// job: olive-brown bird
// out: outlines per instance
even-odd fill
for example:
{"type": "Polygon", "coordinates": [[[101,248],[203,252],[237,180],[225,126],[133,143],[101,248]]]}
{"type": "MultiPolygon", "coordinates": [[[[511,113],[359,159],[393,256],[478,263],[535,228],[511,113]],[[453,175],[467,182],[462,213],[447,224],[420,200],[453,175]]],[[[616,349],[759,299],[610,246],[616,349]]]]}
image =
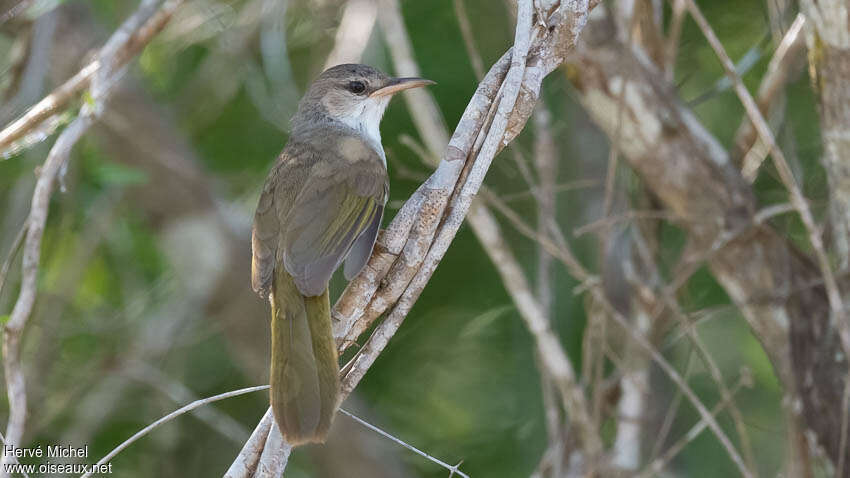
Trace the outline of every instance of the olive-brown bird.
{"type": "Polygon", "coordinates": [[[252,286],[257,293],[270,299],[272,312],[270,386],[271,405],[277,424],[288,443],[294,445],[325,440],[339,401],[338,357],[331,329],[328,284],[333,273],[345,260],[344,275],[349,280],[358,274],[369,258],[377,235],[388,194],[388,181],[385,156],[381,143],[379,124],[392,95],[399,91],[434,83],[420,78],[393,78],[367,65],[345,64],[326,69],[311,85],[293,118],[290,138],[267,178],[256,210],[252,231],[252,286]]]}

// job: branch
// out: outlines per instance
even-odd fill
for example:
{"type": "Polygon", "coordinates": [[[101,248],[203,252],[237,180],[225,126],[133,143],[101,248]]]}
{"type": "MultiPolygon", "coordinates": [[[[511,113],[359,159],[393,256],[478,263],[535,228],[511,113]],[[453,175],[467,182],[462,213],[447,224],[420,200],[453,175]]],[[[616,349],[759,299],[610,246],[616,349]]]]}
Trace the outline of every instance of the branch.
{"type": "MultiPolygon", "coordinates": [[[[530,115],[538,96],[543,77],[560,65],[572,49],[586,20],[589,7],[587,1],[555,2],[548,17],[531,25],[531,1],[522,1],[514,47],[491,68],[470,101],[435,171],[406,202],[376,244],[372,257],[360,275],[351,281],[336,304],[332,316],[340,350],[347,348],[358,336],[351,331],[364,330],[377,317],[388,310],[388,316],[376,329],[352,361],[343,368],[341,385],[343,398],[352,391],[402,323],[443,256],[467,213],[495,154],[518,134],[530,115]]],[[[556,357],[550,357],[555,367],[563,367],[565,363],[556,357]]],[[[245,448],[237,460],[247,461],[245,448]]]]}
{"type": "MultiPolygon", "coordinates": [[[[742,103],[760,138],[768,148],[781,180],[790,195],[790,201],[797,211],[808,234],[808,237],[817,259],[817,263],[824,280],[828,299],[831,310],[831,323],[838,331],[845,357],[850,357],[850,326],[833,271],[824,247],[820,231],[815,222],[807,201],[797,183],[789,164],[782,151],[778,146],[772,133],[757,104],[736,72],[734,64],[694,0],[686,0],[689,12],[701,30],[720,61],[733,84],[733,88],[742,103]]],[[[759,164],[749,166],[745,165],[743,171],[744,177],[751,181],[754,180],[759,164]]]]}
{"type": "MultiPolygon", "coordinates": [[[[647,465],[645,470],[638,475],[638,478],[648,478],[652,476],[657,476],[674,457],[691,442],[696,439],[707,426],[706,420],[701,420],[693,426],[675,443],[667,449],[663,456],[657,458],[647,465]]],[[[712,416],[717,416],[722,411],[732,405],[733,401],[733,397],[742,387],[751,386],[752,378],[747,374],[742,374],[737,384],[729,390],[730,395],[721,399],[721,400],[711,411],[712,416]]]]}
{"type": "MultiPolygon", "coordinates": [[[[786,86],[800,65],[804,50],[803,35],[800,34],[806,18],[800,13],[781,40],[768,65],[767,70],[759,86],[757,102],[760,111],[764,114],[769,114],[786,86]]],[[[733,156],[737,164],[744,165],[748,169],[762,162],[768,153],[762,143],[758,142],[757,133],[749,119],[745,119],[742,123],[735,135],[733,156]]]]}
{"type": "Polygon", "coordinates": [[[325,63],[324,69],[343,63],[357,63],[366,47],[376,22],[378,6],[376,0],[351,0],[346,3],[343,11],[342,18],[336,33],[334,46],[325,63]]]}
{"type": "MultiPolygon", "coordinates": [[[[3,358],[10,414],[6,430],[6,442],[10,445],[19,446],[22,439],[27,415],[26,386],[21,360],[21,338],[35,302],[42,239],[55,180],[67,163],[73,147],[95,121],[98,111],[87,103],[82,109],[79,116],[63,131],[51,149],[39,172],[26,225],[27,232],[23,252],[21,290],[3,333],[4,351],[3,358]]],[[[92,99],[95,106],[103,104],[108,98],[115,81],[116,69],[122,66],[149,41],[165,24],[180,1],[168,0],[159,10],[155,10],[156,0],[144,0],[140,6],[109,39],[93,63],[103,67],[96,78],[88,78],[92,83],[92,99]]],[[[5,455],[1,463],[6,463],[5,455]]]]}
{"type": "MultiPolygon", "coordinates": [[[[186,413],[214,402],[258,391],[266,390],[270,387],[267,385],[261,385],[236,390],[197,400],[190,403],[160,418],[136,433],[116,447],[106,455],[96,462],[93,468],[97,469],[108,462],[127,447],[147,434],[157,427],[174,419],[186,413]]],[[[87,478],[91,476],[92,472],[87,472],[80,477],[87,478]]]]}
{"type": "Polygon", "coordinates": [[[626,89],[624,122],[619,147],[627,161],[670,212],[676,215],[688,232],[699,262],[706,260],[712,273],[740,309],[770,358],[779,378],[792,393],[796,389],[803,403],[802,414],[835,463],[840,455],[835,417],[841,407],[847,363],[835,330],[830,327],[830,306],[823,278],[811,260],[759,219],[752,189],[717,141],[675,95],[674,90],[636,48],[627,48],[612,38],[609,24],[603,19],[589,24],[575,58],[569,65],[569,75],[587,112],[612,141],[616,141],[616,103],[622,88],[626,89]]]}
{"type": "Polygon", "coordinates": [[[452,466],[408,444],[392,435],[343,409],[339,412],[349,417],[361,425],[375,432],[401,446],[433,462],[450,471],[450,476],[456,474],[464,478],[469,478],[469,476],[459,470],[460,464],[452,466]]]}
{"type": "MultiPolygon", "coordinates": [[[[538,356],[545,355],[542,359],[543,380],[552,380],[558,388],[564,408],[577,425],[582,441],[586,446],[588,456],[595,456],[601,451],[602,447],[590,418],[586,401],[575,377],[574,367],[549,323],[548,310],[534,295],[525,274],[508,246],[492,213],[482,201],[475,199],[472,204],[467,218],[470,225],[501,277],[503,283],[536,342],[538,356]]],[[[432,95],[425,90],[404,95],[418,131],[425,140],[427,150],[422,156],[436,158],[445,147],[448,137],[443,118],[432,95]]],[[[411,52],[410,43],[397,2],[393,1],[381,9],[381,18],[386,37],[399,76],[419,76],[419,71],[411,52]]],[[[471,37],[465,36],[465,42],[473,57],[477,56],[471,37]]],[[[550,151],[548,162],[555,162],[554,151],[550,151]]],[[[555,217],[547,213],[547,220],[555,217]]],[[[533,188],[541,196],[543,192],[533,188]]]]}
{"type": "MultiPolygon", "coordinates": [[[[24,136],[44,121],[58,112],[79,93],[90,86],[95,74],[103,67],[103,51],[96,58],[77,73],[32,107],[23,115],[0,131],[0,151],[5,151],[12,147],[14,142],[24,136]]],[[[120,41],[110,60],[112,64],[107,67],[107,72],[116,71],[133,59],[165,26],[182,0],[167,0],[155,15],[150,17],[144,25],[139,25],[130,32],[129,37],[125,37],[128,32],[122,32],[120,36],[114,38],[120,41]]],[[[0,160],[8,159],[8,156],[0,155],[0,160]]],[[[121,32],[120,28],[115,35],[121,32]]],[[[135,19],[131,17],[128,21],[135,19]]]]}
{"type": "Polygon", "coordinates": [[[850,14],[847,3],[838,0],[817,2],[810,0],[804,0],[801,4],[802,11],[810,21],[807,39],[811,53],[809,57],[810,74],[819,96],[823,153],[821,160],[826,171],[830,190],[830,207],[833,230],[832,234],[840,260],[840,266],[846,270],[850,265],[850,198],[850,170],[846,167],[850,152],[850,87],[847,80],[850,73],[850,14]]]}

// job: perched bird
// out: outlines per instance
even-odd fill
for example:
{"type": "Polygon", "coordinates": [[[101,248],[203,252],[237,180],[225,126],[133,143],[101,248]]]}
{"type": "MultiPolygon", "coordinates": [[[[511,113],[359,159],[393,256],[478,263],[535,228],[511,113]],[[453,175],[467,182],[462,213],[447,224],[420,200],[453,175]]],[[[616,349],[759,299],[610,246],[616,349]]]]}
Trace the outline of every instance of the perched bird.
{"type": "Polygon", "coordinates": [[[349,280],[358,274],[369,258],[380,226],[389,186],[379,127],[382,116],[393,94],[406,89],[424,86],[434,82],[419,78],[393,78],[367,65],[343,64],[327,69],[310,86],[292,120],[291,137],[267,177],[255,214],[252,231],[252,287],[260,296],[270,298],[272,312],[270,386],[271,404],[276,421],[286,441],[292,445],[325,441],[339,402],[338,358],[331,329],[328,284],[333,273],[345,260],[344,275],[349,280]]]}

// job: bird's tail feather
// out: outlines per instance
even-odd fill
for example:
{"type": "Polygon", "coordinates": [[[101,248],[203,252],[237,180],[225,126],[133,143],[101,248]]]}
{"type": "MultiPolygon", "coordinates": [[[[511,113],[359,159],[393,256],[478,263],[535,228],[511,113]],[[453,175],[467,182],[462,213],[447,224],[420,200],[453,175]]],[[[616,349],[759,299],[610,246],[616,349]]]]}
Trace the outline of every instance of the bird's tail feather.
{"type": "Polygon", "coordinates": [[[325,441],[338,405],[339,383],[339,370],[337,354],[331,328],[328,290],[316,297],[305,297],[300,294],[292,278],[285,270],[275,272],[273,281],[271,299],[272,303],[270,389],[271,404],[276,421],[284,438],[291,445],[325,441]]]}

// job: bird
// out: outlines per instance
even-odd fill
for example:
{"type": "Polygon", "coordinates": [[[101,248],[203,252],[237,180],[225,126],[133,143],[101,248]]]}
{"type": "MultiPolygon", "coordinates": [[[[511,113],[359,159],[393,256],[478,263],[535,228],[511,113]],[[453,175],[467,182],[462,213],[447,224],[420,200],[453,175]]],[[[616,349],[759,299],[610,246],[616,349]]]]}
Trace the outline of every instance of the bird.
{"type": "Polygon", "coordinates": [[[342,64],[326,69],[311,83],[292,118],[289,138],[266,178],[254,216],[252,230],[252,289],[271,304],[270,402],[275,420],[286,442],[293,446],[325,442],[339,403],[339,363],[331,326],[328,284],[333,273],[342,265],[345,278],[349,281],[358,274],[370,257],[381,223],[389,192],[386,156],[381,143],[380,122],[392,96],[401,91],[433,84],[431,80],[415,77],[392,77],[370,66],[361,64],[342,64]]]}

